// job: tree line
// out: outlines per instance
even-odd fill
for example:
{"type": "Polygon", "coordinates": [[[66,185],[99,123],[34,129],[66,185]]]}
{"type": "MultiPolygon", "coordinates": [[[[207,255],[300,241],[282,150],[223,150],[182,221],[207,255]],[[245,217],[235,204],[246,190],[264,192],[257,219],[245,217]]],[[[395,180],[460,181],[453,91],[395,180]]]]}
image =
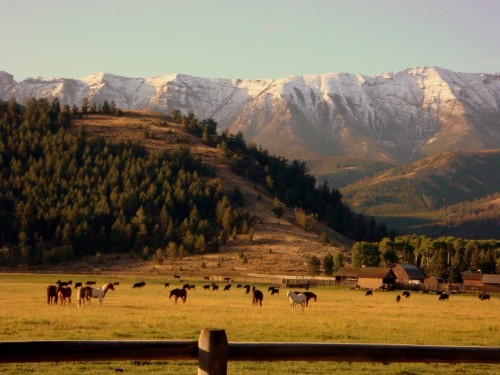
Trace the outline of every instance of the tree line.
{"type": "Polygon", "coordinates": [[[352,250],[352,267],[359,267],[365,266],[374,267],[385,267],[394,263],[413,264],[422,270],[424,274],[440,276],[452,282],[461,282],[461,272],[500,273],[500,240],[468,240],[460,238],[450,237],[433,238],[416,235],[405,235],[393,239],[385,238],[379,242],[368,242],[362,241],[354,244],[352,250]]]}
{"type": "Polygon", "coordinates": [[[192,156],[187,148],[177,147],[172,151],[148,151],[140,144],[108,141],[101,137],[89,136],[83,127],[74,130],[71,120],[73,114],[68,105],[61,108],[58,100],[30,99],[23,107],[13,99],[8,102],[0,102],[0,263],[10,265],[22,264],[33,265],[63,261],[87,255],[114,253],[128,253],[161,261],[168,256],[176,257],[194,253],[217,252],[219,245],[231,236],[250,232],[254,216],[231,201],[231,196],[224,193],[222,184],[200,160],[192,156]]]}

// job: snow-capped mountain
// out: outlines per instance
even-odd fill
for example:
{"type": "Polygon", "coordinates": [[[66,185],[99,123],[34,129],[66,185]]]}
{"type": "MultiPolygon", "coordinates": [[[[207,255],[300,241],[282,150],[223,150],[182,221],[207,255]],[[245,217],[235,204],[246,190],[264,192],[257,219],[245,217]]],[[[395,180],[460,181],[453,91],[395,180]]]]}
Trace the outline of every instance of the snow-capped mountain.
{"type": "Polygon", "coordinates": [[[7,100],[13,97],[21,103],[32,97],[58,97],[62,104],[79,105],[84,97],[94,102],[113,101],[122,109],[149,109],[169,114],[175,107],[186,113],[192,110],[199,119],[211,117],[219,123],[219,130],[242,131],[248,141],[252,141],[276,153],[289,157],[339,155],[402,162],[406,162],[446,150],[471,150],[500,148],[500,74],[481,74],[459,73],[436,67],[427,67],[377,75],[356,75],[340,73],[320,75],[295,76],[274,80],[209,79],[176,74],[146,78],[129,78],[110,74],[98,73],[79,79],[51,78],[29,78],[17,83],[9,73],[0,72],[0,99],[7,100]]]}

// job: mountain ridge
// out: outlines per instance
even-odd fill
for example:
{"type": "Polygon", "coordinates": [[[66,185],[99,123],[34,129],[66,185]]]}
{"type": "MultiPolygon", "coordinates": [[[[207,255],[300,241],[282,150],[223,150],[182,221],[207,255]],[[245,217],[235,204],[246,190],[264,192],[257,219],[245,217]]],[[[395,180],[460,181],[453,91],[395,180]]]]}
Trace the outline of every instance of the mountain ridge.
{"type": "Polygon", "coordinates": [[[84,97],[96,103],[113,100],[119,108],[152,110],[167,114],[178,108],[186,114],[191,111],[199,118],[213,118],[219,123],[219,130],[228,130],[234,133],[241,131],[247,140],[263,146],[272,152],[286,157],[345,156],[399,163],[406,163],[448,150],[473,150],[498,148],[500,141],[500,74],[460,73],[437,67],[425,67],[375,75],[332,73],[318,75],[290,76],[279,79],[262,79],[258,80],[196,77],[175,73],[147,78],[130,78],[108,73],[95,73],[79,79],[65,78],[29,78],[17,83],[9,73],[0,72],[0,99],[5,100],[14,97],[21,103],[32,97],[59,97],[62,104],[79,105],[84,97]]]}

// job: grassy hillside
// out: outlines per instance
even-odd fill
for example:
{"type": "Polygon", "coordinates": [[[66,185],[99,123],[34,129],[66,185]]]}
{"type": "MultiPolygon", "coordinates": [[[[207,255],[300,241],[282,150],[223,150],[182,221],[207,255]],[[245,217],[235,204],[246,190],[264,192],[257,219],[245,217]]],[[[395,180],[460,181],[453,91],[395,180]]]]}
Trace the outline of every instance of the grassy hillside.
{"type": "Polygon", "coordinates": [[[327,181],[330,186],[337,188],[343,188],[358,181],[370,178],[384,171],[394,167],[394,164],[373,160],[358,159],[342,157],[319,157],[313,158],[303,159],[308,166],[310,173],[315,176],[319,182],[327,181]]]}
{"type": "Polygon", "coordinates": [[[447,152],[404,166],[393,168],[368,179],[363,180],[345,187],[342,191],[345,200],[355,211],[374,216],[378,222],[382,221],[400,233],[414,233],[432,236],[455,236],[465,238],[500,238],[500,216],[498,194],[500,194],[500,179],[497,174],[500,169],[500,150],[472,152],[447,152]]]}
{"type": "Polygon", "coordinates": [[[405,214],[415,212],[433,210],[467,201],[471,201],[500,191],[500,179],[497,172],[500,168],[500,150],[472,152],[446,152],[414,163],[410,165],[395,168],[364,181],[345,187],[342,191],[347,202],[357,211],[375,216],[405,214]]]}

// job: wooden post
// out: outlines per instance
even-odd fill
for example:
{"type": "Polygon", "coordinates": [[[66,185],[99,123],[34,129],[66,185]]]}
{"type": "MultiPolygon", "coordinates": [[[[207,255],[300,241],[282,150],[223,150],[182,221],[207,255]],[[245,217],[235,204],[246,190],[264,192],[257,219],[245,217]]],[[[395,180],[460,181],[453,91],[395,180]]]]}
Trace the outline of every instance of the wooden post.
{"type": "Polygon", "coordinates": [[[226,334],[224,329],[210,329],[206,328],[201,331],[198,343],[198,375],[227,375],[228,342],[226,334]]]}

